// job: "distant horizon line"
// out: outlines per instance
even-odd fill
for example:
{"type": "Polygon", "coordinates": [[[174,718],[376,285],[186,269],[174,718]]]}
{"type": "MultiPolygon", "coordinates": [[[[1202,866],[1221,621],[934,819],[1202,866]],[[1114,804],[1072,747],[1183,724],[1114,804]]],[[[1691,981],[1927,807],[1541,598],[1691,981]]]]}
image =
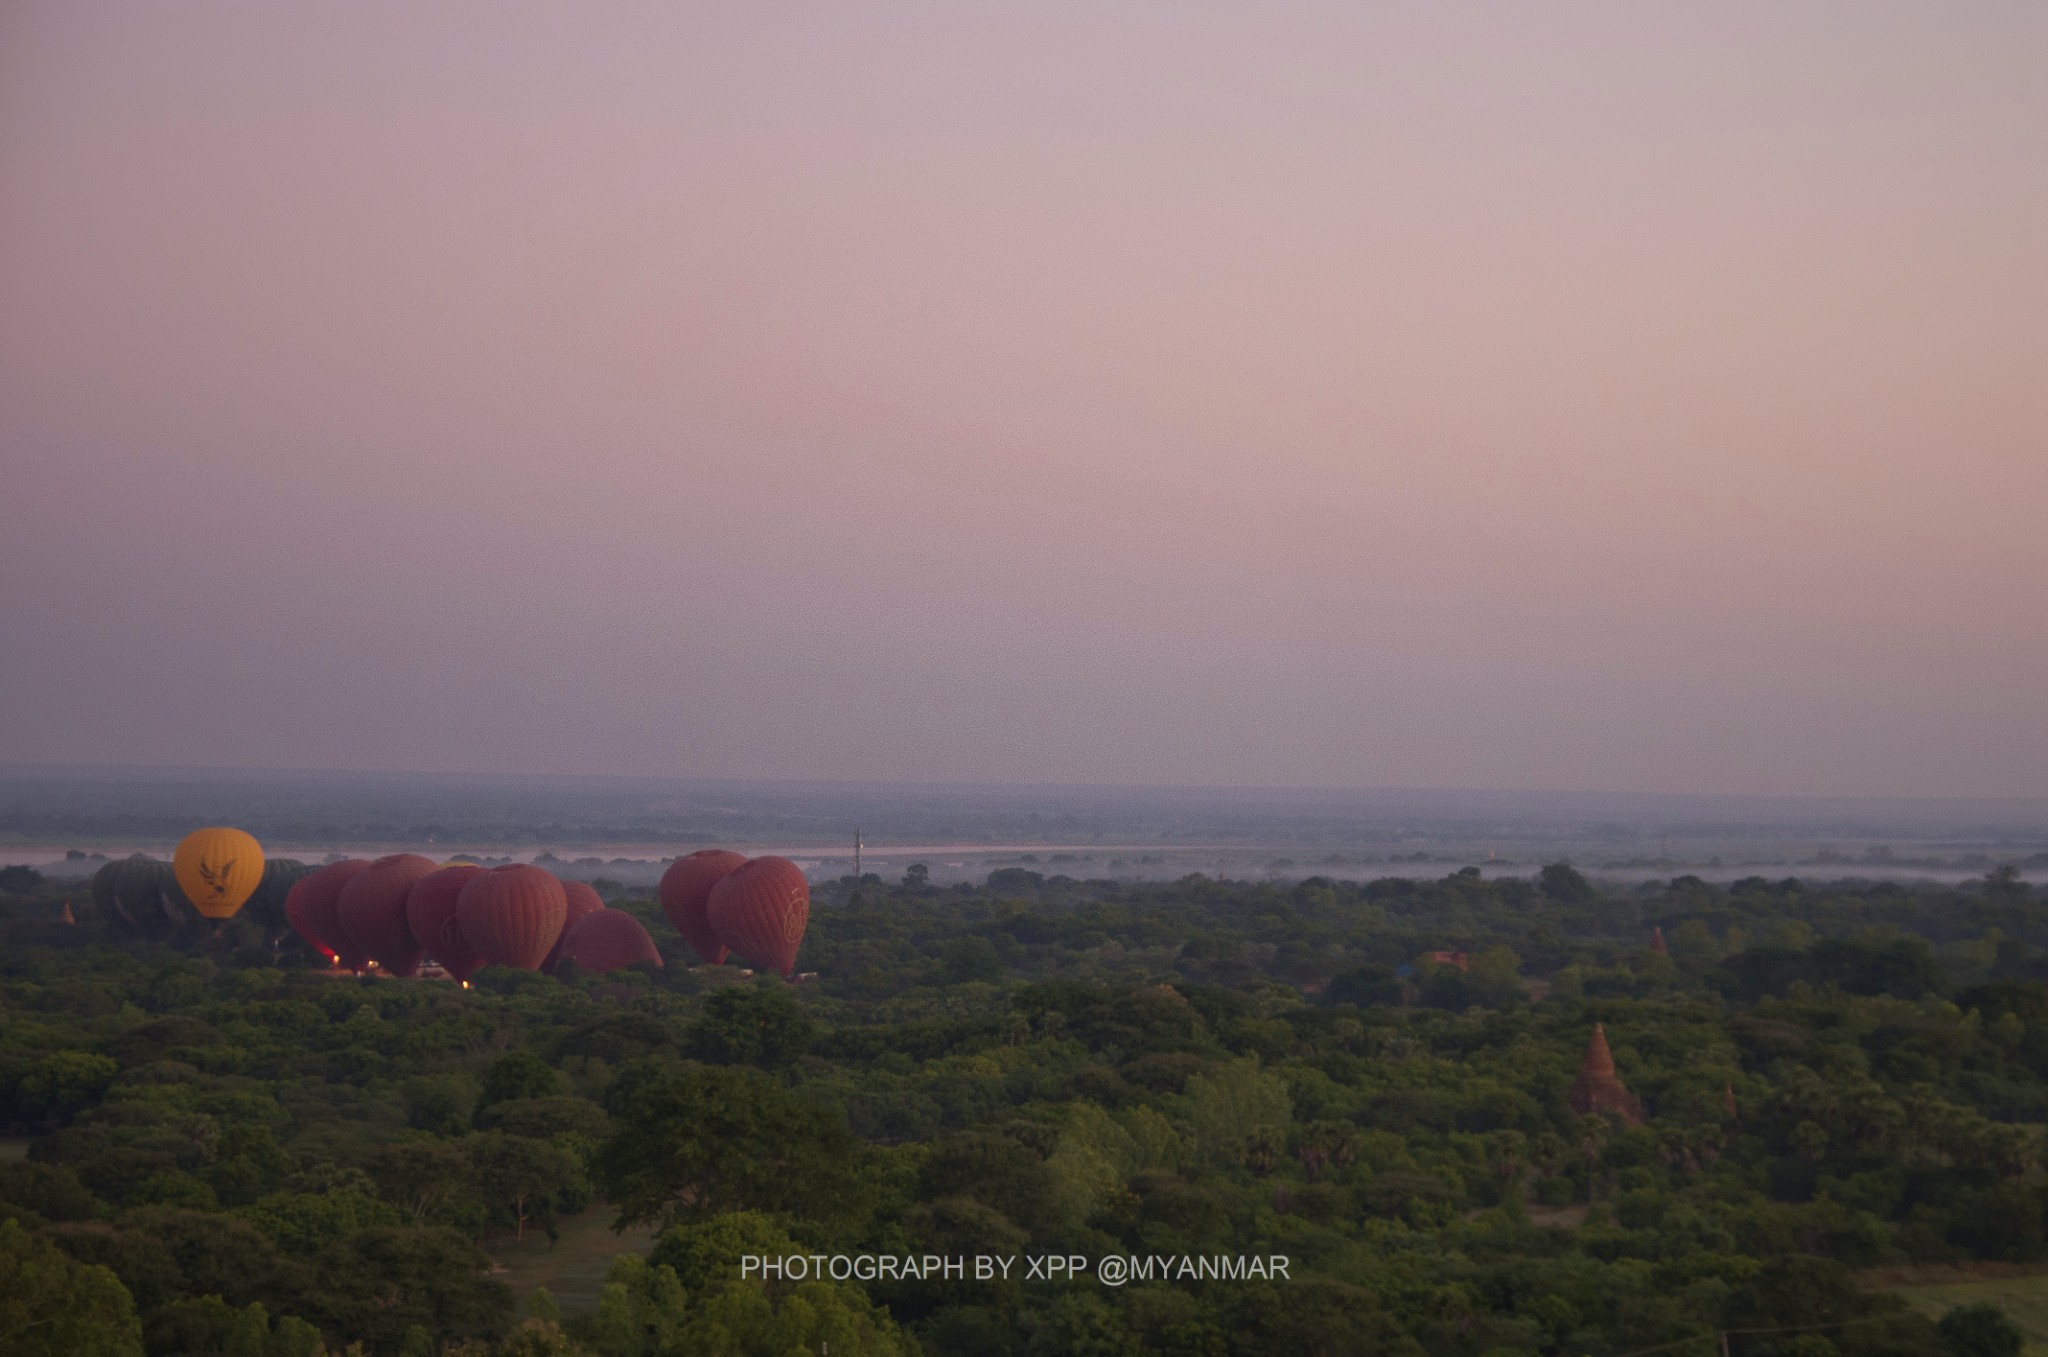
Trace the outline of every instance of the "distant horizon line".
{"type": "Polygon", "coordinates": [[[1211,794],[1250,796],[1373,797],[1420,796],[1557,798],[1880,806],[2037,807],[2048,811],[2048,797],[1690,791],[1599,788],[1312,784],[1274,784],[930,780],[701,774],[501,772],[374,768],[160,763],[0,761],[0,779],[61,776],[128,777],[320,778],[497,784],[578,783],[593,785],[656,784],[762,788],[980,792],[1211,794]]]}

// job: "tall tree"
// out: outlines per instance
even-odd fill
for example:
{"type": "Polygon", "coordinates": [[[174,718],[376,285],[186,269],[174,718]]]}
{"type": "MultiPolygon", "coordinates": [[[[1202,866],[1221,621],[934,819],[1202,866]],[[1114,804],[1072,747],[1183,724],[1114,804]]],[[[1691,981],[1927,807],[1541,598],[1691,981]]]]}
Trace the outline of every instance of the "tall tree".
{"type": "Polygon", "coordinates": [[[620,1209],[620,1223],[702,1216],[736,1210],[793,1211],[815,1218],[831,1218],[852,1205],[856,1185],[853,1140],[840,1113],[796,1096],[766,1076],[747,1069],[686,1065],[661,1071],[623,1071],[605,1099],[617,1128],[596,1155],[595,1172],[607,1196],[620,1209]]]}

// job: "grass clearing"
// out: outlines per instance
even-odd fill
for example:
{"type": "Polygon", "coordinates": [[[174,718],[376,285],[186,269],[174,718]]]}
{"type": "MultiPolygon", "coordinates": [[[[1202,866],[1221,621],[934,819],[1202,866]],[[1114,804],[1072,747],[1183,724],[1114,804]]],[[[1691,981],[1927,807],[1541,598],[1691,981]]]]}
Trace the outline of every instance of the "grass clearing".
{"type": "Polygon", "coordinates": [[[484,1248],[494,1261],[493,1275],[511,1287],[523,1313],[526,1300],[534,1289],[546,1287],[565,1314],[596,1308],[605,1272],[613,1258],[625,1253],[647,1253],[658,1232],[653,1226],[636,1226],[616,1235],[610,1227],[615,1211],[601,1203],[558,1223],[559,1239],[551,1244],[544,1231],[530,1230],[522,1242],[507,1236],[486,1241],[484,1248]]]}
{"type": "Polygon", "coordinates": [[[1896,1292],[1922,1313],[1937,1320],[1954,1306],[1987,1302],[1997,1305],[2026,1334],[2026,1357],[2048,1357],[2048,1270],[2012,1265],[1978,1264],[1974,1265],[1877,1269],[1864,1275],[1865,1285],[1896,1292]]]}

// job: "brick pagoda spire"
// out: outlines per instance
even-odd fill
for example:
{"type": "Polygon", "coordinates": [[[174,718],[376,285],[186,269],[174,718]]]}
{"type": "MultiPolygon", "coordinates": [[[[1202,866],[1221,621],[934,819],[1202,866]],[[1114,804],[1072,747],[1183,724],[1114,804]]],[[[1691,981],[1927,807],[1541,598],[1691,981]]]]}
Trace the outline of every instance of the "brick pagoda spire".
{"type": "Polygon", "coordinates": [[[1640,1124],[1644,1118],[1642,1103],[1621,1083],[1601,1024],[1596,1023],[1579,1073],[1568,1095],[1568,1104],[1574,1112],[1584,1115],[1595,1113],[1617,1117],[1631,1125],[1640,1124]]]}

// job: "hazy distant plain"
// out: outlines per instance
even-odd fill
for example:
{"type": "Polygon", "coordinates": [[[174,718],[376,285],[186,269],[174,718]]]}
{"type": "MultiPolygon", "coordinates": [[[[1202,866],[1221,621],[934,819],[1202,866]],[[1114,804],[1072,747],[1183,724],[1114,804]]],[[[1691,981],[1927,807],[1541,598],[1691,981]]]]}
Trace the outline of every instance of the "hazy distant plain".
{"type": "Polygon", "coordinates": [[[979,879],[1001,865],[1082,878],[1161,878],[1200,872],[1238,877],[1440,875],[1469,863],[1491,873],[1520,874],[1559,858],[1626,880],[1690,873],[1720,880],[1752,874],[1957,880],[2006,862],[2048,874],[2048,801],[1873,800],[1390,789],[1348,791],[1239,788],[1082,787],[564,777],[505,778],[206,769],[74,768],[0,767],[0,860],[61,865],[65,854],[165,853],[191,827],[221,821],[249,827],[276,853],[316,860],[329,854],[408,850],[525,859],[551,853],[563,874],[649,884],[666,858],[712,843],[795,857],[817,879],[851,872],[855,831],[864,839],[862,869],[893,875],[921,860],[940,884],[979,879]]]}

